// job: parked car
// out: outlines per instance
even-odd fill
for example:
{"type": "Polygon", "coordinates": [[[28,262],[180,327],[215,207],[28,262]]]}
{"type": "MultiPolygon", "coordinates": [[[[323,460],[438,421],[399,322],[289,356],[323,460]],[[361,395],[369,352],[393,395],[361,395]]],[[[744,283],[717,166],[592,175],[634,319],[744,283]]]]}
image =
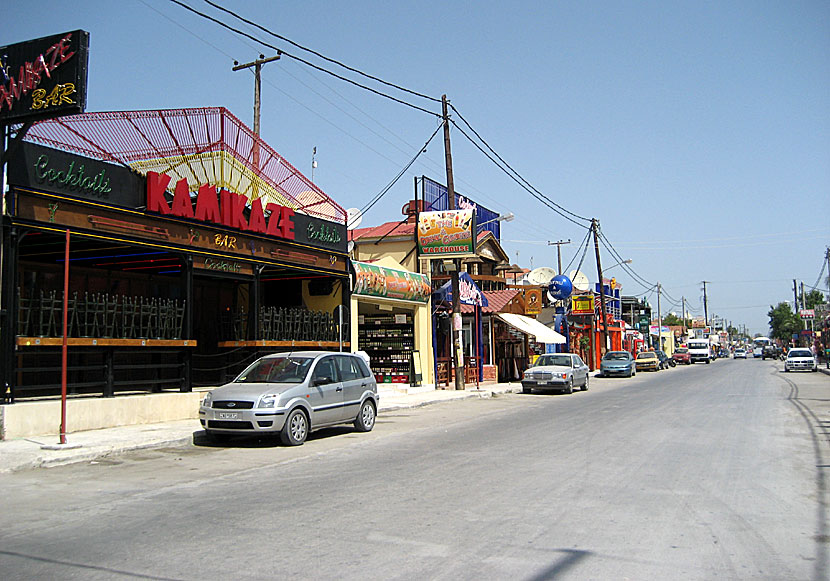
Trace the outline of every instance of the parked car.
{"type": "Polygon", "coordinates": [[[793,348],[788,351],[783,370],[786,372],[797,370],[807,370],[816,372],[818,368],[817,359],[808,348],[793,348]]]}
{"type": "Polygon", "coordinates": [[[635,362],[637,371],[648,370],[659,371],[661,368],[660,360],[657,354],[652,351],[645,351],[638,353],[635,362]]]}
{"type": "Polygon", "coordinates": [[[609,351],[602,357],[600,368],[600,372],[603,377],[609,377],[615,375],[619,375],[627,377],[633,377],[636,373],[636,365],[634,357],[628,351],[609,351]]]}
{"type": "Polygon", "coordinates": [[[671,366],[673,367],[676,363],[671,359],[668,356],[665,352],[661,350],[657,350],[656,353],[660,361],[660,365],[661,369],[667,369],[671,366]]]}
{"type": "Polygon", "coordinates": [[[542,390],[556,390],[571,394],[575,386],[580,386],[582,391],[587,391],[589,383],[589,368],[578,355],[570,353],[552,353],[539,356],[533,366],[524,372],[522,380],[522,393],[531,393],[533,389],[542,390]]]}
{"type": "Polygon", "coordinates": [[[256,435],[267,434],[279,434],[285,445],[301,445],[311,431],[336,424],[353,423],[357,431],[368,432],[374,427],[379,398],[375,378],[363,358],[356,354],[319,351],[307,351],[275,354],[262,357],[253,363],[231,382],[208,393],[201,403],[199,410],[200,421],[208,437],[215,439],[234,434],[256,435]]]}
{"type": "Polygon", "coordinates": [[[691,364],[691,357],[688,348],[681,347],[676,349],[672,355],[672,359],[677,363],[687,364],[691,364]]]}
{"type": "Polygon", "coordinates": [[[733,354],[733,358],[736,359],[741,358],[746,359],[747,357],[747,353],[745,349],[741,348],[736,348],[733,354]]]}

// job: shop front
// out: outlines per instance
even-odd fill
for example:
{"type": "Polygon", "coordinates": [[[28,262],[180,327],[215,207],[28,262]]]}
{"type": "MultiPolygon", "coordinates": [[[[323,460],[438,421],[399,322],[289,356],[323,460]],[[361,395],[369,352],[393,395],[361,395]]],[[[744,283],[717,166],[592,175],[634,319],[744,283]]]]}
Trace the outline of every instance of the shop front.
{"type": "Polygon", "coordinates": [[[225,109],[224,108],[84,114],[35,124],[9,161],[7,210],[4,216],[3,306],[11,323],[2,335],[4,402],[60,394],[61,350],[66,327],[68,388],[70,395],[113,395],[121,393],[179,391],[226,382],[262,353],[287,349],[345,349],[334,308],[349,303],[345,212],[225,109]],[[254,148],[258,154],[258,167],[250,162],[254,148]]]}
{"type": "Polygon", "coordinates": [[[351,304],[352,320],[350,342],[369,355],[371,367],[378,383],[394,384],[398,387],[415,387],[432,382],[432,334],[429,304],[431,286],[427,276],[409,271],[388,256],[371,263],[353,260],[354,280],[351,304]]]}

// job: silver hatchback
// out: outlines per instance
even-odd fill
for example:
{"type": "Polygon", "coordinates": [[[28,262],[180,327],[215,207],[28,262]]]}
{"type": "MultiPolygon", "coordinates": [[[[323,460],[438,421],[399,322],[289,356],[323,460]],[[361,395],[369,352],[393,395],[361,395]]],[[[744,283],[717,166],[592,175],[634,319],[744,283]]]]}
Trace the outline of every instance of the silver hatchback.
{"type": "Polygon", "coordinates": [[[367,432],[374,427],[379,397],[375,378],[364,360],[356,354],[316,351],[272,354],[258,359],[231,382],[208,393],[202,401],[199,410],[200,421],[208,437],[215,439],[234,434],[256,435],[265,433],[278,434],[286,445],[301,445],[311,430],[352,422],[358,431],[367,432]]]}

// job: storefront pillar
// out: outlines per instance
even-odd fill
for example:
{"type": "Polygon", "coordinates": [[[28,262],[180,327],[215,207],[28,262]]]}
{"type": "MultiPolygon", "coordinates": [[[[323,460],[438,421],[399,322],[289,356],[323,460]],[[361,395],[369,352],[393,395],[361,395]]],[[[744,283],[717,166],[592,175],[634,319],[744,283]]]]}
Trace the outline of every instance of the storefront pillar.
{"type": "Polygon", "coordinates": [[[15,342],[18,324],[18,299],[17,266],[19,243],[18,229],[12,226],[4,229],[3,252],[3,271],[2,275],[3,287],[2,298],[3,302],[2,309],[5,313],[4,322],[0,336],[0,343],[2,351],[2,393],[1,403],[14,403],[15,393],[15,342]]]}
{"type": "MultiPolygon", "coordinates": [[[[188,254],[184,259],[185,273],[185,305],[183,337],[189,340],[193,338],[193,321],[194,299],[193,264],[193,256],[188,254]]],[[[184,359],[182,384],[180,388],[180,392],[190,392],[192,389],[192,361],[193,353],[191,349],[186,349],[184,352],[184,359]]]]}

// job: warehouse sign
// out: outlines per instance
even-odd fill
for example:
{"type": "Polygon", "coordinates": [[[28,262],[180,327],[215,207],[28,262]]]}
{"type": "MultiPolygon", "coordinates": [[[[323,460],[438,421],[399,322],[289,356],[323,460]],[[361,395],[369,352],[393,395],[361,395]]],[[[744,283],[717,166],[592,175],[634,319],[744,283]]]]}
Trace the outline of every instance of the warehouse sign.
{"type": "Polygon", "coordinates": [[[475,209],[463,209],[461,210],[452,210],[423,212],[419,214],[416,233],[419,255],[424,258],[443,258],[475,256],[475,234],[476,230],[475,215],[475,209]]]}
{"type": "Polygon", "coordinates": [[[86,103],[89,33],[82,30],[74,31],[0,47],[0,125],[4,125],[81,113],[85,110],[86,103]]]}

